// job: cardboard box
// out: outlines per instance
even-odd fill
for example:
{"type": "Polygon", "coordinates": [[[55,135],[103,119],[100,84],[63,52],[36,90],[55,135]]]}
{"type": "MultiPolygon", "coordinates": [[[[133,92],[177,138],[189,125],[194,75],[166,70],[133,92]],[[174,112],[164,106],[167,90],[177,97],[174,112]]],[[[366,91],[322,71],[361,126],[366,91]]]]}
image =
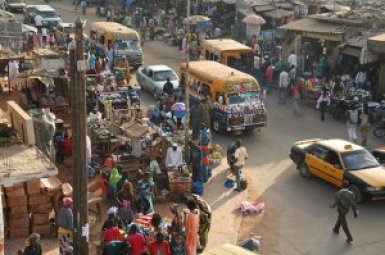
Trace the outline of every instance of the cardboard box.
{"type": "Polygon", "coordinates": [[[28,227],[26,228],[17,228],[9,229],[9,238],[27,238],[29,235],[29,229],[28,227]]]}
{"type": "Polygon", "coordinates": [[[22,187],[16,188],[10,191],[6,191],[5,193],[6,197],[19,197],[26,196],[25,190],[23,185],[22,187]]]}
{"type": "Polygon", "coordinates": [[[21,206],[11,207],[9,209],[9,214],[12,215],[28,214],[28,210],[26,204],[25,206],[21,206]]]}
{"type": "Polygon", "coordinates": [[[27,206],[27,196],[22,196],[24,197],[7,197],[7,200],[6,198],[8,208],[14,207],[18,207],[27,206]]]}
{"type": "Polygon", "coordinates": [[[50,197],[46,195],[42,194],[37,194],[28,197],[28,205],[32,207],[32,206],[39,205],[46,205],[51,203],[50,197]]]}
{"type": "Polygon", "coordinates": [[[53,208],[53,207],[52,203],[48,203],[50,204],[42,205],[37,205],[30,207],[30,211],[33,213],[40,214],[49,213],[53,208]]]}
{"type": "Polygon", "coordinates": [[[32,214],[32,224],[35,225],[45,225],[45,224],[49,225],[49,213],[45,213],[47,214],[32,214]]]}
{"type": "Polygon", "coordinates": [[[33,233],[37,233],[44,237],[48,237],[52,235],[52,230],[49,224],[45,224],[43,225],[33,225],[32,227],[32,231],[33,233]]]}
{"type": "Polygon", "coordinates": [[[14,186],[4,187],[4,189],[5,193],[10,192],[11,192],[16,189],[23,187],[23,183],[19,183],[17,184],[12,185],[14,186]]]}
{"type": "Polygon", "coordinates": [[[22,227],[29,226],[29,219],[28,215],[24,215],[24,217],[22,218],[13,218],[11,215],[8,222],[8,225],[10,229],[18,228],[22,227]]]}
{"type": "Polygon", "coordinates": [[[26,186],[27,194],[29,195],[40,194],[41,192],[41,183],[40,179],[36,179],[38,180],[34,180],[26,182],[26,186]]]}

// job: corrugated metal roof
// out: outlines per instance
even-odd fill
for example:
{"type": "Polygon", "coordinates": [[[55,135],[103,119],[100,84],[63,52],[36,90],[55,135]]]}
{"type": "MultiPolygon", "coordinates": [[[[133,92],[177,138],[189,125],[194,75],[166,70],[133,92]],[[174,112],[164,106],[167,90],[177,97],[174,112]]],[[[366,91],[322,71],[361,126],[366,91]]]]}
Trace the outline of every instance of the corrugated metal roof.
{"type": "Polygon", "coordinates": [[[277,9],[263,13],[263,16],[271,18],[273,18],[277,19],[289,17],[294,15],[294,12],[281,9],[277,9]]]}
{"type": "Polygon", "coordinates": [[[335,24],[323,22],[313,19],[308,18],[304,18],[289,23],[279,27],[279,29],[295,31],[306,32],[320,33],[333,34],[343,34],[343,30],[341,26],[335,24]]]}

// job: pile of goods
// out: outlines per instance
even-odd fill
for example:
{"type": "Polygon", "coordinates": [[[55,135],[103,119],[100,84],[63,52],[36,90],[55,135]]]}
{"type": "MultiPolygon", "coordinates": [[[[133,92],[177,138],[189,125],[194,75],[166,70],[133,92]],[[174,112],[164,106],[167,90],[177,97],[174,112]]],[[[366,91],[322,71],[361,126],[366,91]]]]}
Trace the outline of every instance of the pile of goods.
{"type": "Polygon", "coordinates": [[[180,167],[182,168],[169,169],[168,172],[168,176],[170,192],[175,193],[180,195],[184,195],[191,190],[192,186],[192,181],[191,174],[187,167],[185,166],[180,167]]]}
{"type": "Polygon", "coordinates": [[[209,147],[209,165],[211,169],[212,169],[220,165],[221,162],[223,157],[223,150],[221,146],[216,144],[211,144],[209,147]]]}
{"type": "Polygon", "coordinates": [[[24,183],[16,184],[12,186],[4,188],[6,202],[4,206],[5,211],[6,233],[8,233],[9,238],[27,238],[31,232],[40,234],[42,236],[47,237],[51,237],[56,234],[52,226],[51,222],[54,222],[55,214],[55,210],[54,206],[57,202],[58,198],[62,192],[62,187],[63,185],[60,180],[55,177],[50,177],[29,181],[24,183]]]}

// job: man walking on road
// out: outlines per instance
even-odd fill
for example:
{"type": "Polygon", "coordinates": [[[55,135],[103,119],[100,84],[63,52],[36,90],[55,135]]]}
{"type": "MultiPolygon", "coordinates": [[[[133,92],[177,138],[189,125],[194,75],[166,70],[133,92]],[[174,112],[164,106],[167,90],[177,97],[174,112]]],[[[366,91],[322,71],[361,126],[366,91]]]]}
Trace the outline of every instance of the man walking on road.
{"type": "Polygon", "coordinates": [[[338,234],[341,225],[347,237],[347,238],[346,242],[349,244],[353,244],[353,239],[349,230],[348,225],[346,220],[346,216],[348,213],[351,206],[354,214],[355,219],[358,215],[358,211],[356,206],[353,200],[353,194],[349,189],[348,191],[349,182],[347,181],[343,181],[341,190],[338,191],[335,195],[334,202],[329,207],[333,208],[337,207],[338,215],[338,219],[333,229],[333,233],[338,234]]]}
{"type": "Polygon", "coordinates": [[[286,104],[287,90],[288,87],[290,83],[290,78],[288,72],[285,70],[284,70],[280,73],[279,78],[279,103],[282,104],[286,104]]]}
{"type": "Polygon", "coordinates": [[[163,92],[167,94],[167,95],[172,97],[174,93],[174,89],[173,85],[170,80],[170,78],[167,78],[166,82],[163,87],[163,92]]]}
{"type": "Polygon", "coordinates": [[[242,146],[241,141],[242,140],[237,140],[235,145],[237,149],[235,150],[234,157],[234,167],[236,178],[236,182],[237,186],[235,190],[240,192],[241,190],[242,192],[241,183],[241,171],[244,165],[247,158],[248,158],[248,154],[246,148],[242,146]]]}

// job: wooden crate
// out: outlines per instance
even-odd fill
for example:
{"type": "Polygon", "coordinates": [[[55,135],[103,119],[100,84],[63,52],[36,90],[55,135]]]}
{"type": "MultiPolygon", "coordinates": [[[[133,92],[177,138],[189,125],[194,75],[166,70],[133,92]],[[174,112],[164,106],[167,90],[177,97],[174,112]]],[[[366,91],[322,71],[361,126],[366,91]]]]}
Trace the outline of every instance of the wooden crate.
{"type": "Polygon", "coordinates": [[[191,177],[185,177],[181,178],[176,176],[178,175],[173,172],[169,171],[168,173],[168,177],[169,183],[170,192],[176,193],[181,195],[185,195],[187,192],[191,191],[192,185],[192,181],[191,177]]]}

